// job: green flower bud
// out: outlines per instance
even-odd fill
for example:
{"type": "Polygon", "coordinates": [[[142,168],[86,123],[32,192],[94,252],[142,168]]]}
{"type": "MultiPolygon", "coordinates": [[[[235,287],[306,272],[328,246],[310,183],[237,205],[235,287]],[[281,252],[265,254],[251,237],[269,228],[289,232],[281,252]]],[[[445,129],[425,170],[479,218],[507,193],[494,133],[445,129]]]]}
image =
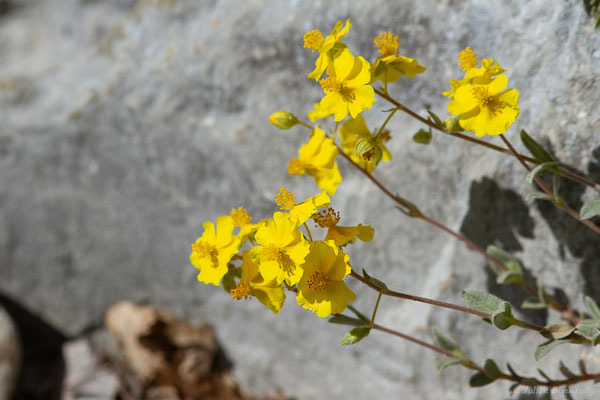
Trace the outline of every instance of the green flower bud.
{"type": "Polygon", "coordinates": [[[269,117],[269,121],[274,125],[280,129],[285,130],[289,129],[294,126],[298,124],[297,117],[291,113],[286,111],[279,111],[274,113],[269,117]]]}
{"type": "Polygon", "coordinates": [[[459,116],[455,116],[453,117],[449,117],[445,119],[444,124],[444,129],[448,132],[456,132],[463,131],[463,128],[460,126],[459,121],[459,116]]]}

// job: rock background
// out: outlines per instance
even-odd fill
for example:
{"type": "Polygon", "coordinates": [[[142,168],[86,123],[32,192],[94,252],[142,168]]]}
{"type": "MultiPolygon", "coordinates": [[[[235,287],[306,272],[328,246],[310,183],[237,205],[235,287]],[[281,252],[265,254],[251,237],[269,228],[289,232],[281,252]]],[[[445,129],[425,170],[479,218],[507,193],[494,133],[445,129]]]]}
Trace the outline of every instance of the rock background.
{"type": "MultiPolygon", "coordinates": [[[[517,145],[520,127],[553,148],[559,159],[599,179],[600,136],[600,35],[579,1],[548,0],[386,1],[327,1],[61,0],[38,2],[3,0],[0,25],[0,291],[23,303],[69,336],[101,322],[104,310],[120,299],[157,304],[193,321],[211,320],[236,367],[235,374],[244,386],[259,394],[279,389],[300,399],[335,398],[421,398],[470,399],[507,397],[508,383],[498,383],[482,389],[467,388],[468,372],[458,368],[436,373],[437,355],[377,332],[353,348],[337,346],[346,329],[331,325],[295,305],[293,296],[277,317],[256,302],[234,302],[218,288],[198,284],[188,258],[191,243],[203,232],[201,224],[244,204],[256,221],[274,212],[274,195],[284,184],[303,199],[317,190],[309,177],[288,177],[284,166],[307,137],[301,129],[279,132],[266,121],[269,113],[284,108],[303,116],[322,95],[319,86],[304,77],[312,68],[315,56],[302,47],[302,34],[316,27],[327,33],[338,19],[354,23],[346,42],[355,53],[374,59],[373,37],[386,29],[399,33],[402,54],[415,58],[428,68],[424,75],[395,84],[390,92],[422,114],[427,107],[445,116],[447,79],[460,77],[456,54],[469,44],[482,58],[495,57],[508,72],[511,86],[519,89],[521,114],[507,136],[517,145]]],[[[421,126],[403,114],[391,122],[393,162],[376,171],[381,180],[448,226],[464,231],[482,244],[497,243],[514,252],[545,286],[559,287],[580,307],[583,292],[600,299],[599,239],[544,204],[527,204],[523,197],[534,189],[525,182],[525,173],[515,160],[438,134],[428,148],[411,142],[411,136],[421,126]]],[[[398,214],[391,202],[340,160],[344,181],[334,199],[334,207],[342,212],[342,224],[371,223],[377,235],[371,245],[358,244],[350,251],[354,266],[364,267],[396,289],[459,303],[461,290],[467,287],[489,290],[515,300],[519,295],[495,288],[482,259],[444,233],[398,214]]],[[[501,332],[471,317],[414,304],[384,299],[379,323],[429,340],[429,328],[438,324],[478,360],[510,361],[521,373],[534,373],[533,349],[543,338],[516,329],[501,332]]],[[[581,352],[563,345],[543,361],[544,370],[557,377],[560,358],[574,369],[581,352]]],[[[358,309],[369,310],[376,298],[373,293],[352,283],[359,294],[358,309]]],[[[383,122],[385,103],[378,99],[374,111],[366,115],[371,128],[383,122]]],[[[594,194],[573,186],[570,200],[576,205],[594,194]]],[[[576,398],[596,398],[600,388],[589,388],[576,398]]],[[[542,324],[546,315],[529,315],[542,324]]],[[[499,138],[484,138],[499,145],[499,138]]]]}

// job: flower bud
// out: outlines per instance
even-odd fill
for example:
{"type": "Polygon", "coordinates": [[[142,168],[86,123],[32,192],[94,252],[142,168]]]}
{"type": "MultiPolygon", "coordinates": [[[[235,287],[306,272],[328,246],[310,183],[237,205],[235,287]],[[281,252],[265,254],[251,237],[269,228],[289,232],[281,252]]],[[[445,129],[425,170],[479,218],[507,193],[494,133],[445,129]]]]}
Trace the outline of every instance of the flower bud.
{"type": "Polygon", "coordinates": [[[274,113],[269,117],[269,121],[274,125],[280,129],[285,130],[289,129],[294,126],[298,124],[297,117],[291,113],[286,111],[279,111],[274,113]]]}
{"type": "Polygon", "coordinates": [[[455,116],[453,117],[449,117],[445,119],[444,124],[444,129],[448,132],[456,132],[463,131],[463,128],[460,126],[459,121],[459,116],[455,116]]]}

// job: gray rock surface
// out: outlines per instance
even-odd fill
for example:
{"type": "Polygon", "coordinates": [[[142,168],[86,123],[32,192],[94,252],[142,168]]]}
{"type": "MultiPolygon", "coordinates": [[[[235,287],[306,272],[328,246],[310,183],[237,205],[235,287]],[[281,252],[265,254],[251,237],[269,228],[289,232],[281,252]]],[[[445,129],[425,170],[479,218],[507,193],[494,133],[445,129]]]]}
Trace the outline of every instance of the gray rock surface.
{"type": "MultiPolygon", "coordinates": [[[[600,35],[578,1],[547,0],[387,1],[266,1],[154,0],[126,1],[55,0],[40,2],[13,1],[0,16],[0,287],[70,335],[101,321],[104,310],[120,299],[151,302],[197,321],[210,319],[235,364],[240,384],[258,394],[280,389],[300,399],[394,397],[464,399],[506,397],[508,384],[499,383],[477,390],[467,387],[469,373],[459,368],[435,372],[436,354],[379,333],[350,348],[336,345],[347,329],[331,325],[295,305],[292,297],[277,317],[256,302],[234,302],[219,289],[196,283],[196,271],[188,262],[189,246],[202,232],[201,224],[244,204],[256,221],[274,212],[274,195],[285,184],[303,199],[317,190],[309,177],[288,177],[284,166],[307,137],[302,130],[279,132],[266,121],[269,113],[284,108],[303,116],[323,92],[304,76],[312,70],[313,54],[302,48],[302,35],[313,28],[329,31],[336,21],[351,18],[353,25],[346,41],[356,53],[374,59],[373,36],[388,29],[400,34],[401,51],[427,67],[426,75],[394,84],[390,92],[423,115],[427,107],[445,116],[447,82],[460,76],[455,55],[468,44],[482,57],[494,57],[507,69],[511,86],[519,88],[521,114],[507,135],[515,145],[520,127],[553,147],[558,158],[585,172],[598,172],[592,152],[600,147],[600,90],[600,35]]],[[[583,291],[599,297],[598,240],[547,207],[523,202],[531,190],[517,161],[438,134],[428,148],[412,143],[411,136],[422,126],[400,114],[391,123],[393,162],[376,171],[380,179],[448,226],[478,235],[481,244],[507,244],[540,281],[550,287],[560,287],[580,307],[583,291]],[[505,225],[498,215],[511,215],[505,225]],[[486,223],[490,215],[500,226],[486,223]]],[[[458,303],[464,287],[494,290],[481,257],[425,223],[404,218],[383,195],[340,160],[344,180],[332,204],[342,212],[342,224],[371,223],[377,232],[373,243],[356,245],[351,251],[352,263],[384,279],[391,288],[458,303]]],[[[534,372],[533,347],[542,341],[537,335],[512,329],[503,333],[470,317],[417,304],[384,299],[379,315],[381,324],[429,340],[428,329],[437,324],[452,335],[477,361],[494,358],[503,366],[508,360],[520,371],[534,372]]],[[[557,377],[559,358],[575,369],[579,351],[574,348],[558,349],[544,361],[547,372],[557,377]]],[[[369,310],[375,300],[374,294],[352,282],[359,309],[369,310]]],[[[382,123],[386,106],[381,99],[366,117],[371,128],[382,123]]],[[[579,191],[573,201],[592,198],[591,191],[579,191]]],[[[484,138],[499,145],[499,138],[484,138]]]]}
{"type": "Polygon", "coordinates": [[[18,331],[10,316],[0,305],[0,400],[10,400],[15,390],[21,365],[22,349],[18,331]]]}

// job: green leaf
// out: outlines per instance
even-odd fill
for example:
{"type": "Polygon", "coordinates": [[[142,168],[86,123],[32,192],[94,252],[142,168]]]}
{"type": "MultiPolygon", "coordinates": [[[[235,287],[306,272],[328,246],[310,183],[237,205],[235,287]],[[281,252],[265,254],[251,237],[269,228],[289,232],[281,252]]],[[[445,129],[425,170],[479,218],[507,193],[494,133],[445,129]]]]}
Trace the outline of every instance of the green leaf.
{"type": "Polygon", "coordinates": [[[546,326],[541,330],[539,332],[541,335],[549,339],[562,339],[567,337],[573,333],[576,328],[572,326],[563,324],[552,324],[546,326]]]}
{"type": "Polygon", "coordinates": [[[542,192],[532,192],[534,193],[529,193],[526,197],[527,202],[528,201],[533,200],[545,200],[555,202],[555,198],[554,197],[542,192]]]}
{"type": "Polygon", "coordinates": [[[600,344],[600,330],[596,329],[594,334],[591,340],[592,341],[592,345],[595,346],[599,344],[600,344]]]}
{"type": "Polygon", "coordinates": [[[540,299],[535,297],[532,297],[525,299],[521,305],[521,308],[526,309],[542,309],[547,307],[547,305],[543,302],[539,300],[540,299]]]}
{"type": "Polygon", "coordinates": [[[490,314],[494,314],[498,309],[502,303],[501,299],[491,294],[481,291],[473,289],[467,289],[462,292],[462,296],[463,300],[468,307],[490,314]]]}
{"type": "Polygon", "coordinates": [[[521,139],[523,143],[532,155],[535,158],[543,163],[547,163],[555,161],[551,155],[540,145],[533,139],[527,134],[525,130],[521,130],[521,139]]]}
{"type": "MultiPolygon", "coordinates": [[[[506,267],[508,271],[515,272],[522,276],[522,267],[519,261],[513,256],[502,249],[493,245],[487,246],[486,252],[506,267]]],[[[495,264],[490,262],[490,266],[493,268],[498,275],[506,271],[501,270],[495,264]]]]}
{"type": "Polygon", "coordinates": [[[371,283],[379,289],[383,291],[387,291],[389,290],[386,284],[378,279],[374,278],[368,274],[364,268],[363,267],[362,273],[363,271],[363,276],[367,281],[371,283]]]}
{"type": "Polygon", "coordinates": [[[452,340],[445,336],[439,328],[435,327],[432,330],[432,335],[433,333],[434,340],[438,346],[454,355],[463,359],[466,358],[462,352],[456,344],[452,340]]]}
{"type": "Polygon", "coordinates": [[[537,347],[534,353],[534,357],[537,362],[546,355],[552,350],[556,347],[563,344],[570,343],[570,339],[550,339],[537,347]]]}
{"type": "Polygon", "coordinates": [[[504,284],[515,283],[517,284],[523,282],[523,278],[522,275],[516,272],[508,271],[501,273],[497,278],[497,283],[500,284],[504,284]]]}
{"type": "Polygon", "coordinates": [[[343,338],[340,343],[342,345],[351,345],[357,343],[365,337],[370,333],[370,328],[365,326],[360,326],[362,327],[357,327],[353,329],[348,333],[343,338]]]}
{"type": "Polygon", "coordinates": [[[582,219],[589,219],[599,214],[600,214],[600,199],[596,199],[588,202],[584,204],[580,211],[580,215],[582,219]]]}
{"type": "Polygon", "coordinates": [[[436,370],[441,371],[447,368],[447,367],[463,363],[464,361],[465,360],[455,359],[448,359],[440,361],[436,364],[436,370]]]}
{"type": "Polygon", "coordinates": [[[520,375],[517,374],[513,368],[508,362],[507,364],[507,368],[512,376],[518,378],[520,378],[520,375]]]}
{"type": "Polygon", "coordinates": [[[541,164],[537,166],[531,171],[528,173],[527,178],[527,182],[531,184],[536,176],[551,172],[556,172],[556,168],[553,168],[558,166],[558,162],[547,162],[541,164]]]}
{"type": "Polygon", "coordinates": [[[502,374],[497,365],[492,359],[487,359],[485,362],[484,367],[484,371],[486,375],[490,378],[494,380],[496,379],[502,374]]]}
{"type": "Polygon", "coordinates": [[[497,310],[493,313],[492,320],[493,325],[502,330],[504,330],[511,326],[516,319],[513,317],[510,303],[503,300],[497,310]]]}
{"type": "Polygon", "coordinates": [[[552,380],[544,371],[539,368],[537,370],[539,374],[543,377],[548,381],[552,381],[552,380]]]}
{"type": "Polygon", "coordinates": [[[431,111],[429,110],[427,110],[428,113],[433,120],[436,125],[440,127],[442,127],[444,126],[443,123],[439,117],[431,111]]]}
{"type": "Polygon", "coordinates": [[[554,198],[556,199],[560,199],[559,193],[560,187],[560,180],[561,178],[559,174],[555,174],[553,177],[553,190],[554,198]]]}
{"type": "Polygon", "coordinates": [[[561,361],[560,360],[559,368],[560,372],[568,379],[571,379],[577,377],[577,375],[568,369],[565,364],[561,361]]]}
{"type": "Polygon", "coordinates": [[[354,326],[359,326],[364,325],[364,321],[354,318],[339,314],[340,315],[335,315],[328,320],[329,323],[354,326]]]}
{"type": "Polygon", "coordinates": [[[421,129],[413,135],[413,141],[417,143],[422,144],[428,145],[431,141],[432,137],[432,132],[430,128],[428,131],[421,129]]]}
{"type": "Polygon", "coordinates": [[[547,294],[545,288],[542,286],[544,285],[539,284],[538,287],[538,298],[546,304],[549,304],[551,300],[550,296],[547,294]]]}
{"type": "Polygon", "coordinates": [[[515,389],[519,386],[519,383],[514,383],[516,384],[512,384],[509,388],[509,391],[511,398],[514,394],[515,389]]]}
{"type": "Polygon", "coordinates": [[[590,319],[583,319],[576,325],[577,333],[589,340],[593,340],[594,336],[598,330],[600,332],[600,320],[590,319]]]}
{"type": "Polygon", "coordinates": [[[472,387],[479,387],[487,385],[493,382],[495,379],[490,378],[489,376],[482,372],[479,372],[470,377],[469,384],[472,387]]]}
{"type": "Polygon", "coordinates": [[[585,296],[584,301],[584,303],[586,307],[592,316],[593,319],[600,320],[600,308],[596,302],[591,297],[587,296],[585,296]]]}
{"type": "MultiPolygon", "coordinates": [[[[235,278],[236,276],[236,272],[237,268],[233,267],[230,267],[228,271],[224,276],[222,279],[222,287],[225,292],[230,293],[232,288],[236,286],[235,278]]],[[[241,268],[238,269],[241,271],[241,268]]]]}

